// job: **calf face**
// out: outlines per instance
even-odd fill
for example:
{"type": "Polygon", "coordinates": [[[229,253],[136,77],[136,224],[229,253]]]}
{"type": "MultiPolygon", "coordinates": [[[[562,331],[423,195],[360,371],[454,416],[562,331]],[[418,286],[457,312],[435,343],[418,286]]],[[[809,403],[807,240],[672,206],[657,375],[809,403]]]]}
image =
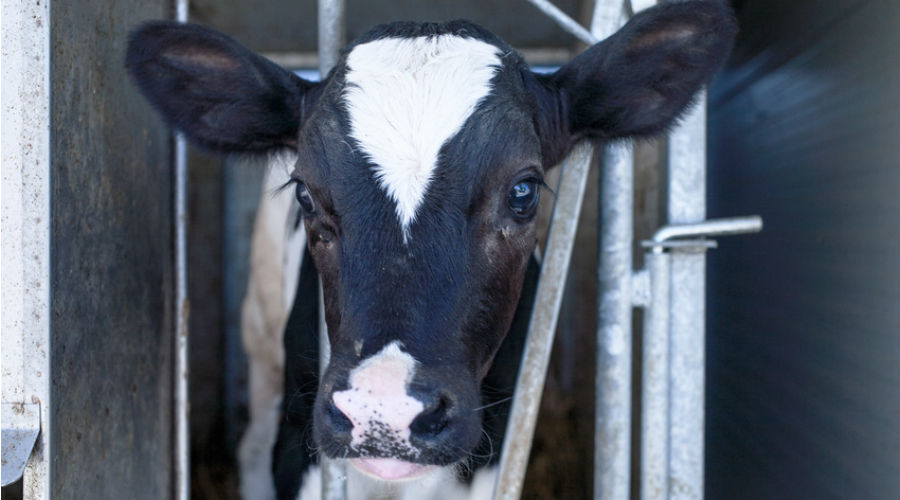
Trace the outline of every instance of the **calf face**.
{"type": "Polygon", "coordinates": [[[320,84],[305,81],[250,52],[223,34],[198,26],[161,22],[147,23],[133,34],[127,56],[127,67],[145,95],[171,124],[198,144],[219,152],[295,151],[297,159],[291,178],[308,235],[308,247],[322,278],[332,357],[319,389],[314,416],[315,441],[325,455],[352,458],[360,468],[385,479],[411,477],[431,466],[449,464],[464,458],[480,439],[479,385],[510,325],[528,259],[536,244],[535,213],[544,174],[582,137],[606,140],[656,134],[670,126],[728,54],[736,27],[729,13],[716,3],[694,1],[661,5],[637,15],[617,34],[594,46],[551,75],[533,74],[515,51],[484,29],[462,20],[443,24],[397,23],[378,27],[347,47],[334,70],[320,84]]]}

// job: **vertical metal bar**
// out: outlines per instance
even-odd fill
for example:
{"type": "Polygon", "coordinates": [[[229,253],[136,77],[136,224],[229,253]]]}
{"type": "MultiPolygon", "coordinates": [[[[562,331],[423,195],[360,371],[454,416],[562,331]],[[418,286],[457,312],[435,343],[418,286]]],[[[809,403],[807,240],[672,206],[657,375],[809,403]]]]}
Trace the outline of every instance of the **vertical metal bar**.
{"type": "Polygon", "coordinates": [[[632,266],[633,215],[633,158],[631,145],[620,145],[608,148],[604,157],[600,191],[601,205],[598,280],[598,332],[596,389],[594,499],[629,499],[630,478],[632,334],[631,286],[632,266]]]}
{"type": "Polygon", "coordinates": [[[507,426],[497,484],[493,498],[512,500],[520,498],[521,492],[555,332],[576,231],[593,150],[589,143],[580,143],[563,162],[557,199],[551,219],[550,231],[530,323],[527,343],[523,355],[515,396],[507,426]]]}
{"type": "MultiPolygon", "coordinates": [[[[703,498],[703,464],[705,348],[705,257],[704,251],[694,252],[674,251],[671,255],[670,310],[669,423],[669,497],[673,499],[703,498]]],[[[706,99],[704,93],[696,106],[669,138],[669,185],[668,204],[669,224],[701,222],[706,216],[705,200],[706,168],[705,162],[706,142],[705,137],[706,99]]]]}
{"type": "Polygon", "coordinates": [[[650,303],[646,310],[643,332],[641,431],[641,455],[640,499],[645,500],[665,500],[668,495],[668,397],[669,345],[668,329],[669,321],[669,255],[658,247],[645,254],[645,264],[649,272],[650,282],[650,303]]]}
{"type": "MultiPolygon", "coordinates": [[[[190,495],[190,452],[189,429],[189,354],[188,350],[189,330],[189,317],[187,235],[188,215],[188,186],[187,147],[185,137],[179,133],[175,139],[175,195],[174,199],[175,225],[175,295],[176,309],[175,364],[175,476],[174,480],[175,498],[179,500],[187,500],[190,495]]],[[[176,21],[188,22],[188,0],[176,0],[176,21]]]]}
{"type": "MultiPolygon", "coordinates": [[[[633,154],[631,144],[608,147],[602,155],[600,189],[600,220],[598,282],[598,314],[595,431],[594,441],[594,498],[628,498],[630,486],[631,434],[631,399],[632,335],[631,326],[633,211],[633,154]]],[[[614,33],[628,19],[628,4],[620,0],[596,0],[592,23],[592,33],[602,40],[614,33]]]]}
{"type": "Polygon", "coordinates": [[[189,496],[190,465],[189,460],[189,405],[188,382],[189,374],[188,339],[189,301],[187,287],[187,181],[186,144],[182,135],[178,133],[175,143],[175,208],[176,228],[175,232],[176,290],[176,300],[175,379],[175,499],[186,500],[189,496]]]}
{"type": "Polygon", "coordinates": [[[2,218],[0,222],[3,278],[2,283],[2,402],[15,404],[21,412],[38,413],[36,423],[32,417],[30,426],[39,425],[43,431],[38,434],[24,471],[23,499],[43,499],[51,497],[51,433],[50,296],[51,185],[50,146],[51,117],[50,112],[50,3],[19,0],[4,0],[0,5],[0,36],[2,40],[2,104],[2,163],[0,181],[2,192],[2,218]]]}
{"type": "Polygon", "coordinates": [[[345,25],[344,21],[345,5],[345,0],[318,0],[318,42],[319,68],[322,80],[336,63],[339,58],[339,53],[345,42],[345,25]]]}
{"type": "MultiPolygon", "coordinates": [[[[339,52],[344,43],[344,26],[345,0],[318,0],[318,39],[319,71],[323,80],[339,58],[339,52]]],[[[321,455],[321,495],[324,500],[344,500],[347,496],[346,473],[346,463],[342,461],[330,460],[321,455]]],[[[330,345],[324,311],[324,300],[320,285],[319,297],[320,315],[320,340],[319,344],[320,356],[320,374],[324,374],[330,359],[330,345]]]]}

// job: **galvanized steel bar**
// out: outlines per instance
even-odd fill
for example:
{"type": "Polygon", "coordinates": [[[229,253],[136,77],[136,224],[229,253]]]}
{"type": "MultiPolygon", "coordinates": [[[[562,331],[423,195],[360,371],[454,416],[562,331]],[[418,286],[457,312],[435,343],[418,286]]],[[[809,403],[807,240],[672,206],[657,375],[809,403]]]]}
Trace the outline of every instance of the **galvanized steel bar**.
{"type": "Polygon", "coordinates": [[[588,173],[593,153],[591,143],[583,142],[576,146],[570,155],[563,161],[556,203],[554,209],[529,328],[527,343],[523,355],[515,395],[507,425],[497,484],[493,498],[512,500],[520,498],[534,431],[560,308],[588,173]]]}
{"type": "Polygon", "coordinates": [[[595,44],[599,41],[595,35],[586,29],[551,2],[547,0],[527,0],[532,4],[553,20],[563,29],[576,37],[583,42],[589,45],[595,44]]]}
{"type": "Polygon", "coordinates": [[[643,328],[643,340],[641,408],[641,432],[640,436],[641,448],[640,498],[644,500],[665,500],[668,494],[668,397],[669,341],[668,331],[669,319],[669,254],[664,252],[659,247],[645,254],[645,262],[650,278],[650,302],[646,310],[643,328]]]}
{"type": "MultiPolygon", "coordinates": [[[[175,280],[176,328],[174,361],[175,423],[174,497],[178,500],[187,500],[190,496],[190,457],[189,414],[190,410],[189,387],[189,312],[188,279],[188,183],[187,144],[183,134],[177,133],[175,140],[175,195],[174,199],[175,229],[175,280]]],[[[176,21],[187,23],[189,0],[176,0],[176,21]]]]}
{"type": "Polygon", "coordinates": [[[633,179],[633,161],[631,144],[611,146],[604,155],[600,192],[601,201],[598,282],[598,333],[596,389],[594,499],[629,498],[630,478],[631,408],[632,386],[631,380],[632,358],[632,301],[633,179]]]}
{"type": "Polygon", "coordinates": [[[188,351],[189,329],[189,302],[187,282],[188,269],[187,254],[187,232],[188,218],[187,195],[187,151],[185,139],[182,134],[177,134],[175,144],[175,281],[176,326],[174,366],[175,372],[175,462],[175,499],[184,500],[189,498],[190,465],[189,414],[189,355],[188,351]]]}
{"type": "Polygon", "coordinates": [[[340,51],[345,42],[345,24],[344,20],[345,10],[345,0],[318,0],[318,42],[319,68],[323,81],[339,58],[340,51]]]}
{"type": "MultiPolygon", "coordinates": [[[[705,251],[672,252],[671,258],[670,305],[669,426],[668,497],[672,499],[698,499],[703,497],[705,352],[705,251]]],[[[706,97],[703,93],[697,105],[669,136],[668,224],[696,223],[705,220],[706,170],[706,97]]]]}
{"type": "MultiPolygon", "coordinates": [[[[3,446],[7,446],[8,432],[24,426],[28,433],[20,442],[28,448],[20,451],[28,457],[23,476],[22,493],[25,499],[49,499],[53,450],[50,438],[51,401],[50,268],[51,209],[50,114],[50,3],[19,0],[4,0],[0,5],[0,35],[2,39],[2,113],[0,150],[2,157],[0,228],[0,255],[3,276],[0,294],[2,301],[2,359],[3,446]],[[12,410],[16,417],[8,419],[7,410],[12,410]],[[36,428],[43,431],[31,440],[36,428]]],[[[3,463],[13,458],[3,451],[3,463]]]]}
{"type": "MultiPolygon", "coordinates": [[[[345,6],[345,0],[318,0],[318,39],[319,71],[323,80],[338,61],[340,50],[345,42],[345,24],[344,20],[345,6]]],[[[346,472],[346,461],[332,460],[320,455],[321,477],[321,493],[323,500],[342,500],[347,497],[346,472]]],[[[330,360],[330,345],[324,311],[324,300],[320,285],[319,298],[319,329],[320,335],[319,350],[320,374],[324,374],[330,360]]]]}
{"type": "MultiPolygon", "coordinates": [[[[594,498],[628,498],[630,483],[631,438],[632,346],[631,317],[632,293],[633,187],[633,155],[631,144],[608,146],[602,155],[600,189],[600,229],[599,240],[597,356],[594,452],[594,498]]],[[[610,36],[627,21],[630,9],[626,2],[597,0],[592,19],[592,32],[600,39],[610,36]]]]}

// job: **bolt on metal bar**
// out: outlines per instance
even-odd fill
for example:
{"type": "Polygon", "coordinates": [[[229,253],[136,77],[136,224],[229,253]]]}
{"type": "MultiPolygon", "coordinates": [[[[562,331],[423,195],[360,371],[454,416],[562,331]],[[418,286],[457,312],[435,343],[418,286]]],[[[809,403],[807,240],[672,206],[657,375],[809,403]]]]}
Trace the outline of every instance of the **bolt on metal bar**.
{"type": "Polygon", "coordinates": [[[587,178],[593,152],[592,144],[582,141],[561,164],[560,183],[552,217],[548,239],[529,327],[527,343],[523,355],[515,395],[506,429],[506,434],[494,498],[512,500],[520,498],[538,412],[555,332],[587,178]]]}
{"type": "Polygon", "coordinates": [[[563,29],[576,37],[583,42],[589,45],[593,45],[599,41],[596,36],[586,29],[551,2],[547,0],[527,0],[532,4],[553,20],[563,29]]]}
{"type": "MultiPolygon", "coordinates": [[[[175,312],[176,324],[174,365],[175,377],[174,383],[175,401],[175,456],[174,487],[176,500],[187,500],[190,495],[189,386],[189,315],[187,238],[188,234],[188,180],[187,149],[186,138],[179,132],[175,138],[175,162],[174,166],[175,194],[174,200],[175,232],[175,312]]],[[[180,22],[188,22],[189,0],[176,0],[176,20],[180,22]]]]}
{"type": "MultiPolygon", "coordinates": [[[[345,42],[345,30],[344,26],[345,0],[318,0],[318,47],[320,76],[323,81],[339,59],[340,50],[345,42]]],[[[320,454],[321,482],[321,497],[325,500],[343,500],[347,498],[346,469],[346,462],[342,461],[329,459],[320,454]]],[[[330,345],[324,311],[324,299],[320,283],[318,298],[319,304],[319,331],[320,337],[319,346],[320,356],[319,360],[320,376],[324,374],[330,359],[330,345]]]]}

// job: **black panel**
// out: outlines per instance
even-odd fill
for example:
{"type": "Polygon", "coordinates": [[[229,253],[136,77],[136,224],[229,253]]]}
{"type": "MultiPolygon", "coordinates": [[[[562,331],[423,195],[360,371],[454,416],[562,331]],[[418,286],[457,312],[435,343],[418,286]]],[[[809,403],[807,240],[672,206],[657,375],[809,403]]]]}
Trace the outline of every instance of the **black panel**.
{"type": "Polygon", "coordinates": [[[710,498],[900,498],[900,195],[900,6],[894,1],[766,1],[738,2],[742,33],[732,62],[711,90],[709,121],[709,214],[713,217],[761,213],[766,227],[760,235],[724,238],[710,255],[708,278],[706,496],[710,498]]]}
{"type": "Polygon", "coordinates": [[[51,11],[51,218],[51,362],[53,366],[51,396],[51,498],[169,498],[172,494],[172,444],[173,254],[171,146],[169,132],[127,80],[123,66],[124,48],[128,30],[141,19],[168,17],[170,2],[95,1],[91,2],[52,2],[51,11]]]}

